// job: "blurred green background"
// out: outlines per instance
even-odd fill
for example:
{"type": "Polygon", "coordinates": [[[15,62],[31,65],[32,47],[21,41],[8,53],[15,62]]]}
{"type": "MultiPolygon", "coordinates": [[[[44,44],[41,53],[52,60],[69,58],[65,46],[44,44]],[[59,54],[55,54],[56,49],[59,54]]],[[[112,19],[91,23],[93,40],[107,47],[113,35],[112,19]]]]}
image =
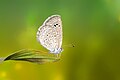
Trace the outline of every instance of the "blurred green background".
{"type": "Polygon", "coordinates": [[[45,51],[48,51],[42,47],[36,40],[36,34],[37,30],[47,17],[53,15],[53,14],[57,14],[61,15],[63,24],[63,32],[64,34],[63,45],[69,44],[73,43],[75,46],[74,48],[70,47],[64,47],[64,51],[62,53],[61,60],[57,62],[40,65],[27,62],[18,61],[8,61],[1,64],[0,65],[0,80],[120,80],[120,0],[0,0],[0,52],[0,56],[3,57],[10,55],[13,52],[23,49],[37,49],[45,51]]]}

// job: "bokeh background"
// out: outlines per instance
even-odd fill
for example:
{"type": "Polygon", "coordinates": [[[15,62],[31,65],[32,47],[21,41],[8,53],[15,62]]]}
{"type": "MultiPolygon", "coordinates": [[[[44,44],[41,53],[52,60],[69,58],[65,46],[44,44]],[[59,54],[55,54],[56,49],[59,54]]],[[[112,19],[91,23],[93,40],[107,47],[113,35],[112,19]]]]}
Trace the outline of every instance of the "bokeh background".
{"type": "Polygon", "coordinates": [[[0,56],[3,57],[7,56],[16,51],[23,49],[36,49],[46,51],[36,40],[36,34],[37,30],[47,17],[53,15],[53,14],[57,14],[61,15],[63,24],[63,32],[64,34],[63,45],[73,44],[75,45],[74,49],[73,47],[64,47],[64,51],[62,53],[61,60],[57,62],[40,65],[32,63],[19,61],[20,62],[14,61],[7,61],[3,63],[0,64],[0,80],[120,80],[120,0],[0,0],[0,56]]]}

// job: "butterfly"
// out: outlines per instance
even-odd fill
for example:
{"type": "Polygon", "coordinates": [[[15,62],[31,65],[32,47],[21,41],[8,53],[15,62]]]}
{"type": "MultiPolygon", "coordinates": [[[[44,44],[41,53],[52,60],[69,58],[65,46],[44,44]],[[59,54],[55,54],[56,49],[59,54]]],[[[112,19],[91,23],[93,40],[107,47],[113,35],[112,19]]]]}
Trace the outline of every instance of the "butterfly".
{"type": "Polygon", "coordinates": [[[39,43],[44,47],[50,51],[50,53],[58,54],[62,52],[62,46],[61,48],[62,44],[62,40],[63,36],[62,33],[63,35],[62,28],[62,23],[61,16],[59,15],[53,15],[49,17],[44,21],[44,23],[38,28],[37,35],[36,36],[39,43]]]}

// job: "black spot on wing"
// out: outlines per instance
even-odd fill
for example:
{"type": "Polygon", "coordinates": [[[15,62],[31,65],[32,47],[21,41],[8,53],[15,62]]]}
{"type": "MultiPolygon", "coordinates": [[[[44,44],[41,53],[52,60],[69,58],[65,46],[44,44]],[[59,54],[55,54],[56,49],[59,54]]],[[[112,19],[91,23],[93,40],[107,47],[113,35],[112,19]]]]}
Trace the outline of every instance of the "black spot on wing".
{"type": "Polygon", "coordinates": [[[56,24],[53,26],[56,27],[60,25],[56,24]]]}

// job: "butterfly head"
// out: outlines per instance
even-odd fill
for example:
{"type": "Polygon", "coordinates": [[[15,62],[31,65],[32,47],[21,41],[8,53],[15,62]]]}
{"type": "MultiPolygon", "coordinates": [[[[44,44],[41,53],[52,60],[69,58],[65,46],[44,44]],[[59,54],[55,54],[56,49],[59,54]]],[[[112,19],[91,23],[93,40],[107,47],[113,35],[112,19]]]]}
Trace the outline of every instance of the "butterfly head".
{"type": "Polygon", "coordinates": [[[55,49],[50,51],[50,53],[57,54],[61,53],[63,50],[62,48],[57,48],[55,49]]]}

